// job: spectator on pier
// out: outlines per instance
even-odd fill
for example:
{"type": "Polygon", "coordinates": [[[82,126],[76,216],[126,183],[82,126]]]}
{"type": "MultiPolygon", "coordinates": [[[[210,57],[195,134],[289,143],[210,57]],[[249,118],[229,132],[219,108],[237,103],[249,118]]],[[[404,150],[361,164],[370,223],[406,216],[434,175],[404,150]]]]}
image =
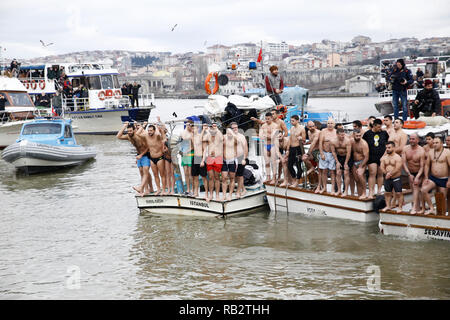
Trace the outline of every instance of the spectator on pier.
{"type": "Polygon", "coordinates": [[[283,91],[284,86],[282,77],[279,74],[278,67],[274,65],[269,68],[270,74],[265,77],[265,80],[266,90],[269,95],[275,103],[277,105],[281,105],[282,103],[280,96],[279,96],[283,91]]]}
{"type": "Polygon", "coordinates": [[[402,115],[403,120],[406,121],[408,116],[407,95],[407,89],[413,82],[412,74],[410,70],[406,68],[405,63],[403,59],[398,59],[392,71],[388,76],[388,80],[392,83],[392,101],[394,109],[394,117],[396,120],[399,116],[399,109],[398,100],[401,100],[403,114],[402,115]]]}
{"type": "Polygon", "coordinates": [[[20,65],[17,61],[16,59],[13,59],[10,65],[10,69],[12,76],[16,77],[19,73],[19,69],[20,65]]]}
{"type": "Polygon", "coordinates": [[[129,94],[128,88],[126,84],[124,83],[121,88],[121,92],[122,96],[128,96],[129,94]]]}
{"type": "Polygon", "coordinates": [[[439,94],[433,87],[433,82],[428,79],[425,82],[425,88],[418,93],[412,106],[412,110],[416,119],[420,117],[420,112],[423,112],[425,116],[433,116],[440,115],[441,111],[441,103],[440,99],[439,94]]]}
{"type": "Polygon", "coordinates": [[[441,85],[438,79],[434,79],[433,82],[433,89],[440,89],[441,87],[441,85]]]}
{"type": "Polygon", "coordinates": [[[59,91],[56,91],[55,95],[53,96],[51,100],[51,104],[55,113],[59,116],[61,115],[62,111],[62,97],[59,91]]]}
{"type": "Polygon", "coordinates": [[[51,69],[48,72],[48,76],[47,74],[48,79],[58,79],[61,75],[61,73],[58,66],[57,65],[53,65],[51,69]]]}
{"type": "Polygon", "coordinates": [[[50,106],[50,100],[45,93],[40,94],[42,95],[36,97],[36,101],[35,103],[37,106],[46,107],[46,108],[50,106]]]}

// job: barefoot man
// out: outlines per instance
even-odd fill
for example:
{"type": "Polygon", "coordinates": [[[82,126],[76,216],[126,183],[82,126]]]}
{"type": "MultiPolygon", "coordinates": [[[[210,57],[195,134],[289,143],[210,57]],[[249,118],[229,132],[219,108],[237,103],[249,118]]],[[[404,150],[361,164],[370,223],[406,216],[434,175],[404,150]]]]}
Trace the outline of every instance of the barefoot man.
{"type": "Polygon", "coordinates": [[[334,130],[335,123],[333,119],[328,119],[327,124],[327,128],[321,131],[319,141],[319,149],[320,153],[319,168],[322,170],[321,175],[321,182],[314,193],[321,193],[326,192],[327,186],[327,181],[328,171],[331,171],[331,189],[334,194],[335,187],[335,174],[336,164],[335,160],[331,151],[331,142],[337,137],[335,128],[334,130]]]}
{"type": "Polygon", "coordinates": [[[403,167],[409,179],[410,188],[412,189],[413,193],[413,202],[411,211],[411,214],[421,213],[425,212],[420,209],[421,200],[420,202],[420,192],[425,162],[425,153],[424,148],[419,145],[419,137],[417,133],[413,133],[410,135],[409,144],[404,149],[402,155],[403,167]]]}
{"type": "Polygon", "coordinates": [[[355,129],[353,133],[352,150],[353,161],[354,161],[352,170],[355,180],[359,197],[359,199],[367,199],[366,190],[366,176],[365,174],[366,170],[366,166],[369,159],[369,147],[366,141],[362,137],[362,133],[359,129],[355,129]]]}
{"type": "Polygon", "coordinates": [[[186,127],[181,136],[183,140],[182,141],[180,147],[181,152],[182,150],[182,159],[181,164],[183,168],[187,188],[186,192],[191,195],[192,191],[191,184],[192,186],[192,180],[191,171],[194,153],[192,144],[192,140],[194,127],[194,121],[190,120],[186,122],[186,127]]]}
{"type": "Polygon", "coordinates": [[[194,149],[194,156],[193,163],[191,169],[191,174],[193,178],[193,196],[198,198],[199,192],[199,175],[201,176],[204,183],[205,191],[205,200],[208,200],[208,190],[207,170],[206,166],[207,144],[207,138],[208,124],[203,124],[201,128],[194,128],[192,142],[194,149]]]}
{"type": "Polygon", "coordinates": [[[383,183],[383,174],[380,168],[380,162],[381,158],[384,154],[386,149],[386,143],[388,142],[389,136],[387,132],[381,129],[382,121],[378,119],[373,120],[371,129],[364,133],[363,138],[367,143],[369,147],[369,158],[368,162],[369,174],[369,179],[368,183],[369,189],[369,194],[368,198],[373,199],[375,198],[375,184],[379,185],[378,186],[378,194],[382,193],[381,192],[381,188],[383,183]]]}
{"type": "Polygon", "coordinates": [[[246,160],[248,157],[248,146],[247,141],[244,135],[239,132],[238,124],[236,122],[232,122],[231,127],[238,140],[237,155],[237,166],[236,175],[238,182],[238,188],[236,194],[238,199],[246,194],[246,190],[244,184],[244,179],[243,175],[246,162],[246,160]]]}
{"type": "Polygon", "coordinates": [[[163,142],[163,138],[160,131],[153,125],[149,125],[147,131],[143,130],[139,136],[145,139],[150,154],[151,168],[154,176],[157,189],[156,195],[163,194],[161,195],[165,195],[169,192],[166,192],[166,184],[165,163],[163,155],[166,147],[163,142]],[[162,189],[161,186],[161,180],[162,182],[162,189]]]}
{"type": "MultiPolygon", "coordinates": [[[[308,131],[309,144],[310,144],[308,151],[302,158],[306,165],[308,170],[307,173],[307,177],[310,177],[310,174],[315,171],[315,169],[318,165],[320,157],[319,143],[320,131],[316,125],[313,121],[308,121],[307,125],[308,131]]],[[[321,180],[321,175],[319,172],[318,180],[319,185],[321,180]]],[[[318,177],[315,177],[316,182],[318,177]]],[[[311,178],[310,183],[313,182],[311,178]]],[[[313,174],[316,175],[316,173],[313,174]]]]}
{"type": "Polygon", "coordinates": [[[274,146],[277,158],[277,160],[281,165],[283,172],[284,180],[280,187],[285,187],[291,184],[290,174],[288,168],[288,153],[290,141],[290,138],[284,136],[283,132],[277,130],[275,133],[276,139],[274,139],[274,146]]]}
{"type": "Polygon", "coordinates": [[[381,210],[386,211],[391,209],[392,190],[395,190],[395,199],[398,204],[398,211],[402,211],[403,199],[402,187],[401,178],[401,174],[402,162],[401,158],[395,151],[395,143],[389,140],[386,144],[386,153],[380,160],[381,164],[380,166],[381,170],[385,176],[384,186],[385,190],[385,197],[386,207],[381,210]]]}
{"type": "Polygon", "coordinates": [[[273,145],[272,141],[274,133],[278,128],[279,126],[272,121],[272,113],[266,113],[265,118],[265,122],[261,126],[259,132],[259,137],[263,145],[263,152],[265,164],[266,173],[267,177],[265,182],[274,184],[275,182],[277,171],[277,167],[275,161],[275,153],[272,149],[273,145]],[[273,176],[273,180],[271,177],[271,172],[273,176]]]}
{"type": "Polygon", "coordinates": [[[136,159],[141,178],[141,184],[132,188],[141,196],[149,193],[149,182],[150,176],[149,172],[150,162],[147,145],[145,139],[137,135],[134,125],[126,122],[116,136],[120,140],[129,140],[136,149],[137,153],[136,159]],[[125,128],[128,134],[124,135],[125,128]]]}
{"type": "Polygon", "coordinates": [[[290,131],[289,140],[288,161],[288,169],[292,179],[297,179],[292,186],[300,186],[300,181],[302,174],[301,161],[303,153],[303,146],[306,141],[306,132],[304,126],[300,124],[299,115],[293,115],[290,120],[292,125],[290,131]]]}
{"type": "Polygon", "coordinates": [[[207,170],[209,178],[209,193],[207,201],[210,201],[213,197],[213,193],[215,189],[216,199],[219,200],[220,184],[220,174],[222,170],[223,162],[223,137],[222,133],[218,129],[217,123],[213,123],[210,128],[207,140],[208,157],[206,162],[207,164],[207,170]]]}
{"type": "Polygon", "coordinates": [[[350,171],[353,167],[352,150],[352,144],[350,139],[346,135],[344,129],[340,128],[336,130],[337,136],[331,143],[331,147],[332,153],[336,163],[336,175],[337,191],[336,193],[332,192],[333,195],[337,195],[341,194],[342,176],[342,172],[344,175],[344,191],[341,196],[347,196],[350,180],[350,171]]]}
{"type": "MultiPolygon", "coordinates": [[[[425,212],[425,215],[430,214],[436,214],[431,199],[429,192],[435,188],[443,194],[445,200],[450,186],[449,182],[450,162],[450,150],[443,147],[443,138],[439,137],[434,137],[434,148],[429,151],[425,166],[424,179],[423,186],[421,190],[426,201],[430,209],[425,212]]],[[[444,201],[444,213],[446,210],[444,201]]]]}
{"type": "Polygon", "coordinates": [[[236,162],[238,142],[237,136],[236,136],[231,128],[228,128],[225,135],[223,139],[224,147],[223,155],[222,178],[222,189],[223,195],[221,200],[231,200],[235,185],[236,162]],[[227,195],[228,181],[229,177],[229,191],[227,195]]]}

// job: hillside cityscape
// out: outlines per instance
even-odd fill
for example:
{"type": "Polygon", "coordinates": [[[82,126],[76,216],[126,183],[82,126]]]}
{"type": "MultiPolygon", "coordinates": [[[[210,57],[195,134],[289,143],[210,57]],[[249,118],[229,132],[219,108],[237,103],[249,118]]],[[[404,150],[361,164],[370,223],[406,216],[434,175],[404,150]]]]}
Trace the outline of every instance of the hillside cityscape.
{"type": "Polygon", "coordinates": [[[145,82],[144,90],[160,95],[204,93],[204,79],[210,71],[230,69],[232,65],[246,67],[251,61],[256,61],[262,51],[262,60],[258,67],[266,69],[271,65],[278,65],[287,85],[298,85],[314,91],[336,91],[343,90],[347,79],[357,76],[362,76],[373,84],[373,89],[379,80],[379,59],[392,58],[414,55],[418,56],[445,55],[450,54],[450,37],[437,37],[421,39],[411,38],[392,39],[381,42],[372,42],[370,37],[360,35],[347,42],[329,40],[325,39],[320,42],[296,46],[283,41],[278,43],[265,42],[257,43],[248,42],[229,45],[217,44],[207,47],[205,51],[179,53],[115,50],[103,50],[76,52],[35,58],[21,61],[23,63],[86,62],[103,62],[117,68],[121,75],[120,81],[134,81],[145,82]]]}

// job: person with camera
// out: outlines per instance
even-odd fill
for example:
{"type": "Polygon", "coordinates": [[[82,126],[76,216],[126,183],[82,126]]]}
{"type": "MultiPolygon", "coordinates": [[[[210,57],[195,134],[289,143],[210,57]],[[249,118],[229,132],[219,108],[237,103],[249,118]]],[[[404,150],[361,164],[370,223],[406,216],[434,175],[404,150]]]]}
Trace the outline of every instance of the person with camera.
{"type": "Polygon", "coordinates": [[[414,81],[410,70],[406,68],[405,64],[404,59],[398,59],[393,69],[388,76],[388,80],[392,85],[392,101],[394,109],[394,119],[397,119],[399,116],[399,107],[398,102],[399,98],[401,99],[402,109],[403,114],[402,117],[405,122],[408,116],[407,95],[407,89],[414,81]]]}
{"type": "Polygon", "coordinates": [[[440,115],[441,105],[441,101],[438,93],[433,87],[433,83],[431,80],[427,79],[424,84],[425,84],[425,88],[418,93],[412,106],[412,110],[414,114],[415,119],[419,118],[420,114],[418,113],[423,112],[425,116],[433,116],[440,115]]]}

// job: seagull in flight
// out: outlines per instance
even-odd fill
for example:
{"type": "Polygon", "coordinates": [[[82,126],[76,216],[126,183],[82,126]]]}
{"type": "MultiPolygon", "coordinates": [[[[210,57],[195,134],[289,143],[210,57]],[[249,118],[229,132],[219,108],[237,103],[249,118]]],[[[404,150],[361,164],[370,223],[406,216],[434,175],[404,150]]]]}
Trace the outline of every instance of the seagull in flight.
{"type": "Polygon", "coordinates": [[[43,47],[47,47],[51,45],[53,45],[53,43],[51,43],[45,44],[41,39],[40,41],[43,47]]]}
{"type": "Polygon", "coordinates": [[[176,24],[172,27],[171,31],[174,31],[175,27],[178,25],[176,24]]]}

